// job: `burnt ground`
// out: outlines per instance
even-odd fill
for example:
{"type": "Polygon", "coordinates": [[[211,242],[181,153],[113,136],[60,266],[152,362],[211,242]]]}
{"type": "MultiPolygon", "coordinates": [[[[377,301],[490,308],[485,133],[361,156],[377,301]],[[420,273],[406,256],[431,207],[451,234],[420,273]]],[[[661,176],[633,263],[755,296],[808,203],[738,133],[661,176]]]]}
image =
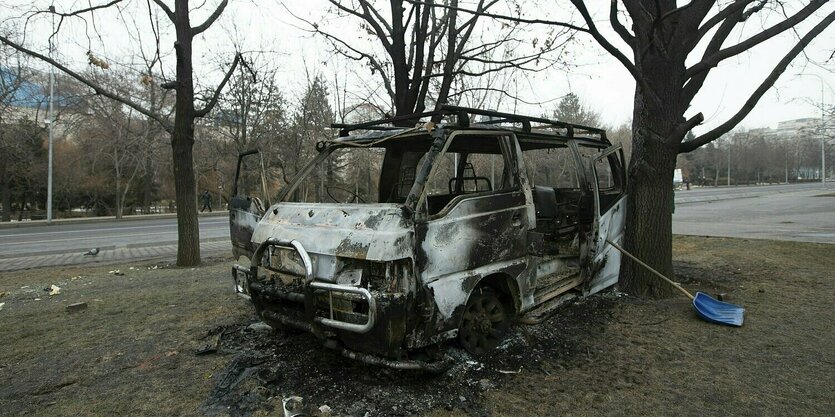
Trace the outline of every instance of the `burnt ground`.
{"type": "Polygon", "coordinates": [[[428,415],[432,416],[603,415],[830,415],[835,406],[835,245],[676,236],[675,242],[676,276],[688,289],[724,294],[747,309],[742,329],[713,325],[697,320],[686,299],[644,300],[611,291],[561,307],[548,321],[534,326],[517,325],[507,342],[491,356],[474,358],[451,345],[444,346],[457,363],[448,372],[436,375],[390,370],[359,364],[319,346],[311,335],[249,327],[256,322],[251,306],[231,293],[228,260],[214,259],[195,269],[141,263],[89,268],[51,268],[0,274],[0,373],[0,415],[195,415],[199,416],[282,415],[282,398],[299,395],[312,412],[326,404],[335,415],[362,416],[428,415]],[[68,314],[65,306],[80,301],[88,302],[85,310],[68,314]],[[44,289],[54,284],[62,288],[60,294],[49,296],[44,289]]]}

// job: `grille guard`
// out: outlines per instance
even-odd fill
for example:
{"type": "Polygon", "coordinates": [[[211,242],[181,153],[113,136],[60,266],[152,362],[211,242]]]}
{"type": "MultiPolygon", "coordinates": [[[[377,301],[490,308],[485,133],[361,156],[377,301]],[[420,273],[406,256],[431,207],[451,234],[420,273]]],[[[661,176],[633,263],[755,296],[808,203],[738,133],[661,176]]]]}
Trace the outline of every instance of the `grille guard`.
{"type": "Polygon", "coordinates": [[[300,257],[305,271],[304,288],[304,298],[305,314],[307,321],[315,323],[332,328],[361,334],[369,332],[375,326],[377,311],[376,301],[367,289],[346,285],[342,285],[330,282],[316,281],[310,256],[301,243],[295,240],[287,240],[276,238],[269,238],[262,242],[253,254],[249,270],[238,265],[233,266],[233,274],[236,284],[236,292],[241,293],[237,273],[246,273],[247,281],[246,287],[249,287],[249,277],[258,277],[258,270],[261,266],[264,253],[269,247],[277,247],[294,250],[300,257]],[[343,321],[334,318],[333,300],[333,292],[360,295],[368,305],[367,322],[360,324],[343,321]],[[329,303],[329,317],[316,316],[316,307],[314,301],[314,291],[327,291],[329,303]]]}

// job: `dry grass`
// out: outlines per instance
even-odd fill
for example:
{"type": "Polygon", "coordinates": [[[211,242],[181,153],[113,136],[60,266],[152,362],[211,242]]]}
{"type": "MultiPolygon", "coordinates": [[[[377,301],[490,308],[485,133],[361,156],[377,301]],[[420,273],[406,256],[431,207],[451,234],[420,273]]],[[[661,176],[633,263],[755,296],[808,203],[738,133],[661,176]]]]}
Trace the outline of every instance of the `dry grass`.
{"type": "MultiPolygon", "coordinates": [[[[745,326],[739,329],[706,324],[695,317],[686,299],[644,300],[619,297],[593,326],[587,326],[581,314],[557,321],[562,341],[572,344],[571,354],[556,355],[537,368],[525,368],[520,374],[491,376],[498,386],[483,393],[482,406],[494,416],[541,415],[730,415],[737,416],[828,415],[835,407],[833,386],[835,342],[835,246],[782,242],[690,237],[675,237],[675,258],[678,277],[689,289],[728,293],[732,301],[747,307],[745,326]]],[[[232,358],[227,355],[195,356],[194,351],[209,330],[223,324],[240,324],[252,319],[252,309],[231,293],[229,262],[214,260],[197,269],[155,268],[140,264],[87,268],[55,268],[7,273],[0,276],[0,292],[6,292],[0,312],[0,414],[48,416],[103,415],[194,415],[215,384],[215,376],[232,358]],[[79,313],[66,313],[65,305],[85,300],[90,307],[79,313]],[[50,297],[42,290],[54,283],[62,288],[60,295],[50,297]],[[125,277],[107,273],[117,267],[125,277]]],[[[466,416],[464,410],[425,410],[432,416],[466,416]]],[[[444,386],[427,385],[426,390],[445,390],[444,386]]],[[[328,398],[316,398],[317,403],[328,403],[328,398]]],[[[380,371],[369,367],[370,376],[380,371]]]]}

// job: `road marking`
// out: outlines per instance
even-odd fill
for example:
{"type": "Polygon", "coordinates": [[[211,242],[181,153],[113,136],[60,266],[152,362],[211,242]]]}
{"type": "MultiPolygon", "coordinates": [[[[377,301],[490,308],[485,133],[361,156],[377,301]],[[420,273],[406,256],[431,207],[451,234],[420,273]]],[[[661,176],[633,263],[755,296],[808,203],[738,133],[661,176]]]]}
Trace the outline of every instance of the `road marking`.
{"type": "MultiPolygon", "coordinates": [[[[111,228],[88,229],[84,230],[61,231],[49,232],[42,232],[24,233],[0,235],[0,238],[9,237],[18,237],[40,235],[52,235],[72,233],[89,233],[99,231],[114,231],[123,230],[144,229],[165,227],[168,228],[176,227],[176,223],[171,224],[146,226],[119,227],[111,228]]],[[[209,225],[228,224],[228,220],[223,220],[218,222],[205,222],[199,224],[201,225],[209,225]]]]}

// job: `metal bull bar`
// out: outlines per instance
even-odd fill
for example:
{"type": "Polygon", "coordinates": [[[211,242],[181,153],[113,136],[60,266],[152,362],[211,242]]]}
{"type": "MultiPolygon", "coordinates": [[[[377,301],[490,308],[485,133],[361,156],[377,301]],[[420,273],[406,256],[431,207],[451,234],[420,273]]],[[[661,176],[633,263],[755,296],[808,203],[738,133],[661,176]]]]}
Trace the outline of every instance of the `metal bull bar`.
{"type": "Polygon", "coordinates": [[[366,333],[373,328],[377,312],[376,301],[367,289],[351,286],[332,283],[315,281],[312,262],[310,256],[301,243],[295,240],[288,240],[276,238],[268,238],[260,244],[252,256],[250,269],[246,273],[251,277],[258,277],[258,269],[261,265],[264,253],[268,247],[279,247],[293,250],[300,256],[305,272],[305,287],[304,302],[307,318],[318,324],[355,333],[366,333]],[[334,319],[332,292],[355,294],[360,295],[368,304],[367,323],[360,324],[334,319]],[[328,291],[329,309],[329,318],[315,316],[314,290],[321,290],[328,291]]]}

